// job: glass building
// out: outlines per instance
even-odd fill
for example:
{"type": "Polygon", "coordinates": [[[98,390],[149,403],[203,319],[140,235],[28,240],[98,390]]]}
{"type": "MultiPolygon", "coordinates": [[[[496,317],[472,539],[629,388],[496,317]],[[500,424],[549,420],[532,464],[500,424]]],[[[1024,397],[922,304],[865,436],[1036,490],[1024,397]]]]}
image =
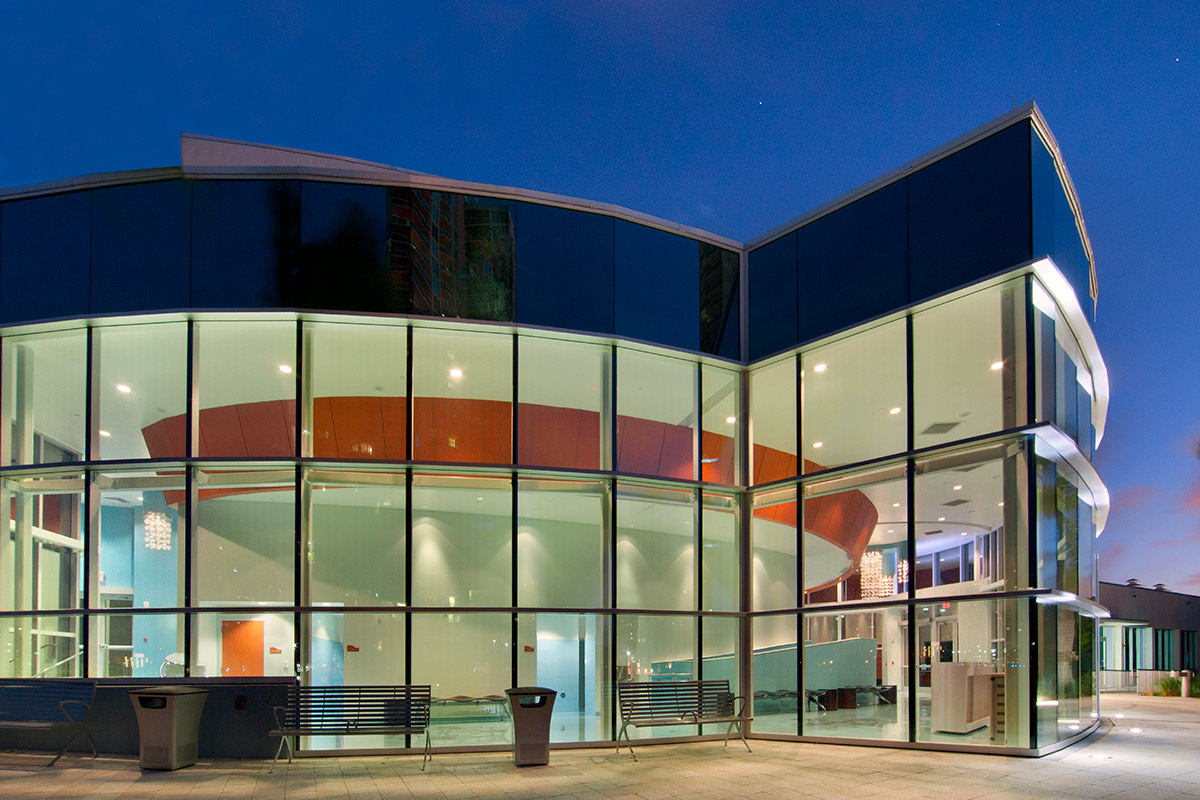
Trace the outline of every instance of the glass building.
{"type": "MultiPolygon", "coordinates": [[[[457,181],[300,151],[185,135],[181,167],[99,175],[0,191],[0,514],[0,677],[209,679],[293,676],[307,685],[431,683],[436,745],[487,749],[511,740],[503,689],[538,684],[559,690],[551,737],[561,745],[615,740],[617,682],[724,678],[753,702],[753,737],[1047,753],[1096,726],[1097,537],[1109,500],[1090,458],[1104,430],[1109,382],[1087,318],[1097,294],[1093,259],[1074,190],[1054,139],[1032,103],[747,244],[595,202],[457,181]]],[[[665,740],[719,733],[685,726],[639,731],[665,740]]],[[[403,750],[406,739],[383,736],[348,746],[403,750]]],[[[305,749],[337,752],[342,740],[312,738],[305,749]]]]}

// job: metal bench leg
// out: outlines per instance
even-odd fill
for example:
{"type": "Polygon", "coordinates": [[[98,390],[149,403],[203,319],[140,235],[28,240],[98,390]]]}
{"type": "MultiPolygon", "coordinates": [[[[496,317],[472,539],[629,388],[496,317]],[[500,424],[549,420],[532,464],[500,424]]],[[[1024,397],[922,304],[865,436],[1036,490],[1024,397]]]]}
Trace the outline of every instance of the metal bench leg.
{"type": "Polygon", "coordinates": [[[424,753],[421,771],[425,771],[426,763],[431,757],[431,749],[430,738],[428,728],[426,728],[425,735],[425,744],[424,753]]]}
{"type": "Polygon", "coordinates": [[[289,754],[288,759],[288,763],[291,764],[293,752],[290,739],[291,738],[285,735],[280,737],[281,741],[271,765],[268,775],[274,772],[276,763],[285,745],[286,745],[289,754]]]}
{"type": "Polygon", "coordinates": [[[632,743],[627,731],[628,725],[627,721],[621,728],[618,734],[617,741],[617,752],[619,755],[620,749],[620,740],[622,735],[624,735],[629,748],[630,754],[634,761],[638,761],[633,748],[632,743]]]}
{"type": "Polygon", "coordinates": [[[749,746],[744,733],[744,724],[740,721],[736,721],[731,723],[726,735],[727,738],[733,726],[736,725],[738,729],[740,737],[748,752],[752,752],[749,746]]]}
{"type": "Polygon", "coordinates": [[[98,757],[98,753],[96,745],[91,735],[87,730],[82,724],[77,726],[66,743],[56,756],[46,766],[51,767],[65,754],[80,732],[84,733],[88,740],[93,753],[93,758],[98,757]]]}

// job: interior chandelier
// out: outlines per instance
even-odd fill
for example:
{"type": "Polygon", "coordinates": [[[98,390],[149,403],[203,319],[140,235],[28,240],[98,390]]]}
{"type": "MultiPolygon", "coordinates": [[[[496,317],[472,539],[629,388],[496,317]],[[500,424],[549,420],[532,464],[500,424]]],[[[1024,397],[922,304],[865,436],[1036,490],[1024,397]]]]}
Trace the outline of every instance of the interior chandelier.
{"type": "Polygon", "coordinates": [[[143,521],[145,536],[144,540],[146,548],[152,550],[171,550],[172,546],[171,540],[172,526],[169,516],[161,511],[148,511],[144,514],[143,521]]]}

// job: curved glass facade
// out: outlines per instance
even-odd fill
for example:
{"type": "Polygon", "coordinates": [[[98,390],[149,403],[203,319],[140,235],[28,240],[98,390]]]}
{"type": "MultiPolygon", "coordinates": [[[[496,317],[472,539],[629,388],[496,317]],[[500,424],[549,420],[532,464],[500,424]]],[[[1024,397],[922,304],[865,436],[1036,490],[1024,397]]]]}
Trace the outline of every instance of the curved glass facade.
{"type": "MultiPolygon", "coordinates": [[[[502,690],[511,685],[555,686],[554,743],[613,741],[617,682],[723,678],[753,699],[755,735],[1044,750],[1094,724],[1095,539],[1107,498],[1089,463],[1103,404],[1098,363],[1070,301],[1026,259],[933,299],[868,302],[858,311],[821,306],[796,258],[821,237],[801,227],[749,253],[603,213],[446,191],[291,180],[192,180],[92,189],[86,204],[61,194],[0,204],[0,312],[11,325],[0,330],[0,677],[294,677],[310,685],[432,683],[436,745],[486,748],[511,741],[502,690]],[[25,302],[48,265],[85,265],[87,296],[25,302]],[[748,295],[749,327],[742,323],[742,287],[769,281],[775,269],[800,297],[748,295]],[[767,359],[739,360],[761,317],[774,331],[767,359]],[[29,244],[57,213],[66,232],[44,253],[29,244]],[[763,250],[775,266],[755,271],[763,250]]],[[[820,218],[831,236],[890,213],[888,197],[820,218]]],[[[686,726],[642,729],[644,738],[714,733],[686,726]]],[[[405,748],[403,737],[353,740],[353,747],[405,748]]],[[[308,750],[338,750],[341,741],[312,738],[308,750]]],[[[838,255],[823,239],[822,264],[838,255]]]]}

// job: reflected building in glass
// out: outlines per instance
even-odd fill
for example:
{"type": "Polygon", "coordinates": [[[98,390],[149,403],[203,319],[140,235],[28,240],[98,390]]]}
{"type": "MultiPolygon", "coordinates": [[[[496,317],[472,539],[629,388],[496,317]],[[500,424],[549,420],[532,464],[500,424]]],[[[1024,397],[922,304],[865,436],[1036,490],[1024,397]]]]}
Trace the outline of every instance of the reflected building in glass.
{"type": "MultiPolygon", "coordinates": [[[[102,175],[0,191],[0,651],[0,678],[295,679],[310,685],[432,684],[435,745],[488,749],[511,741],[503,689],[535,684],[556,688],[554,743],[612,743],[618,727],[617,682],[725,679],[753,704],[752,736],[813,741],[888,742],[1042,755],[1088,733],[1096,724],[1097,537],[1109,500],[1090,459],[1106,423],[1108,376],[1087,319],[1097,293],[1091,249],[1060,150],[1034,105],[1017,110],[856,191],[747,243],[595,202],[446,179],[311,153],[185,135],[182,167],[102,175]]],[[[640,731],[663,741],[719,733],[683,725],[640,731]]],[[[405,737],[353,738],[354,749],[405,750],[405,737]]],[[[304,750],[340,751],[341,738],[306,739],[304,750]]]]}

